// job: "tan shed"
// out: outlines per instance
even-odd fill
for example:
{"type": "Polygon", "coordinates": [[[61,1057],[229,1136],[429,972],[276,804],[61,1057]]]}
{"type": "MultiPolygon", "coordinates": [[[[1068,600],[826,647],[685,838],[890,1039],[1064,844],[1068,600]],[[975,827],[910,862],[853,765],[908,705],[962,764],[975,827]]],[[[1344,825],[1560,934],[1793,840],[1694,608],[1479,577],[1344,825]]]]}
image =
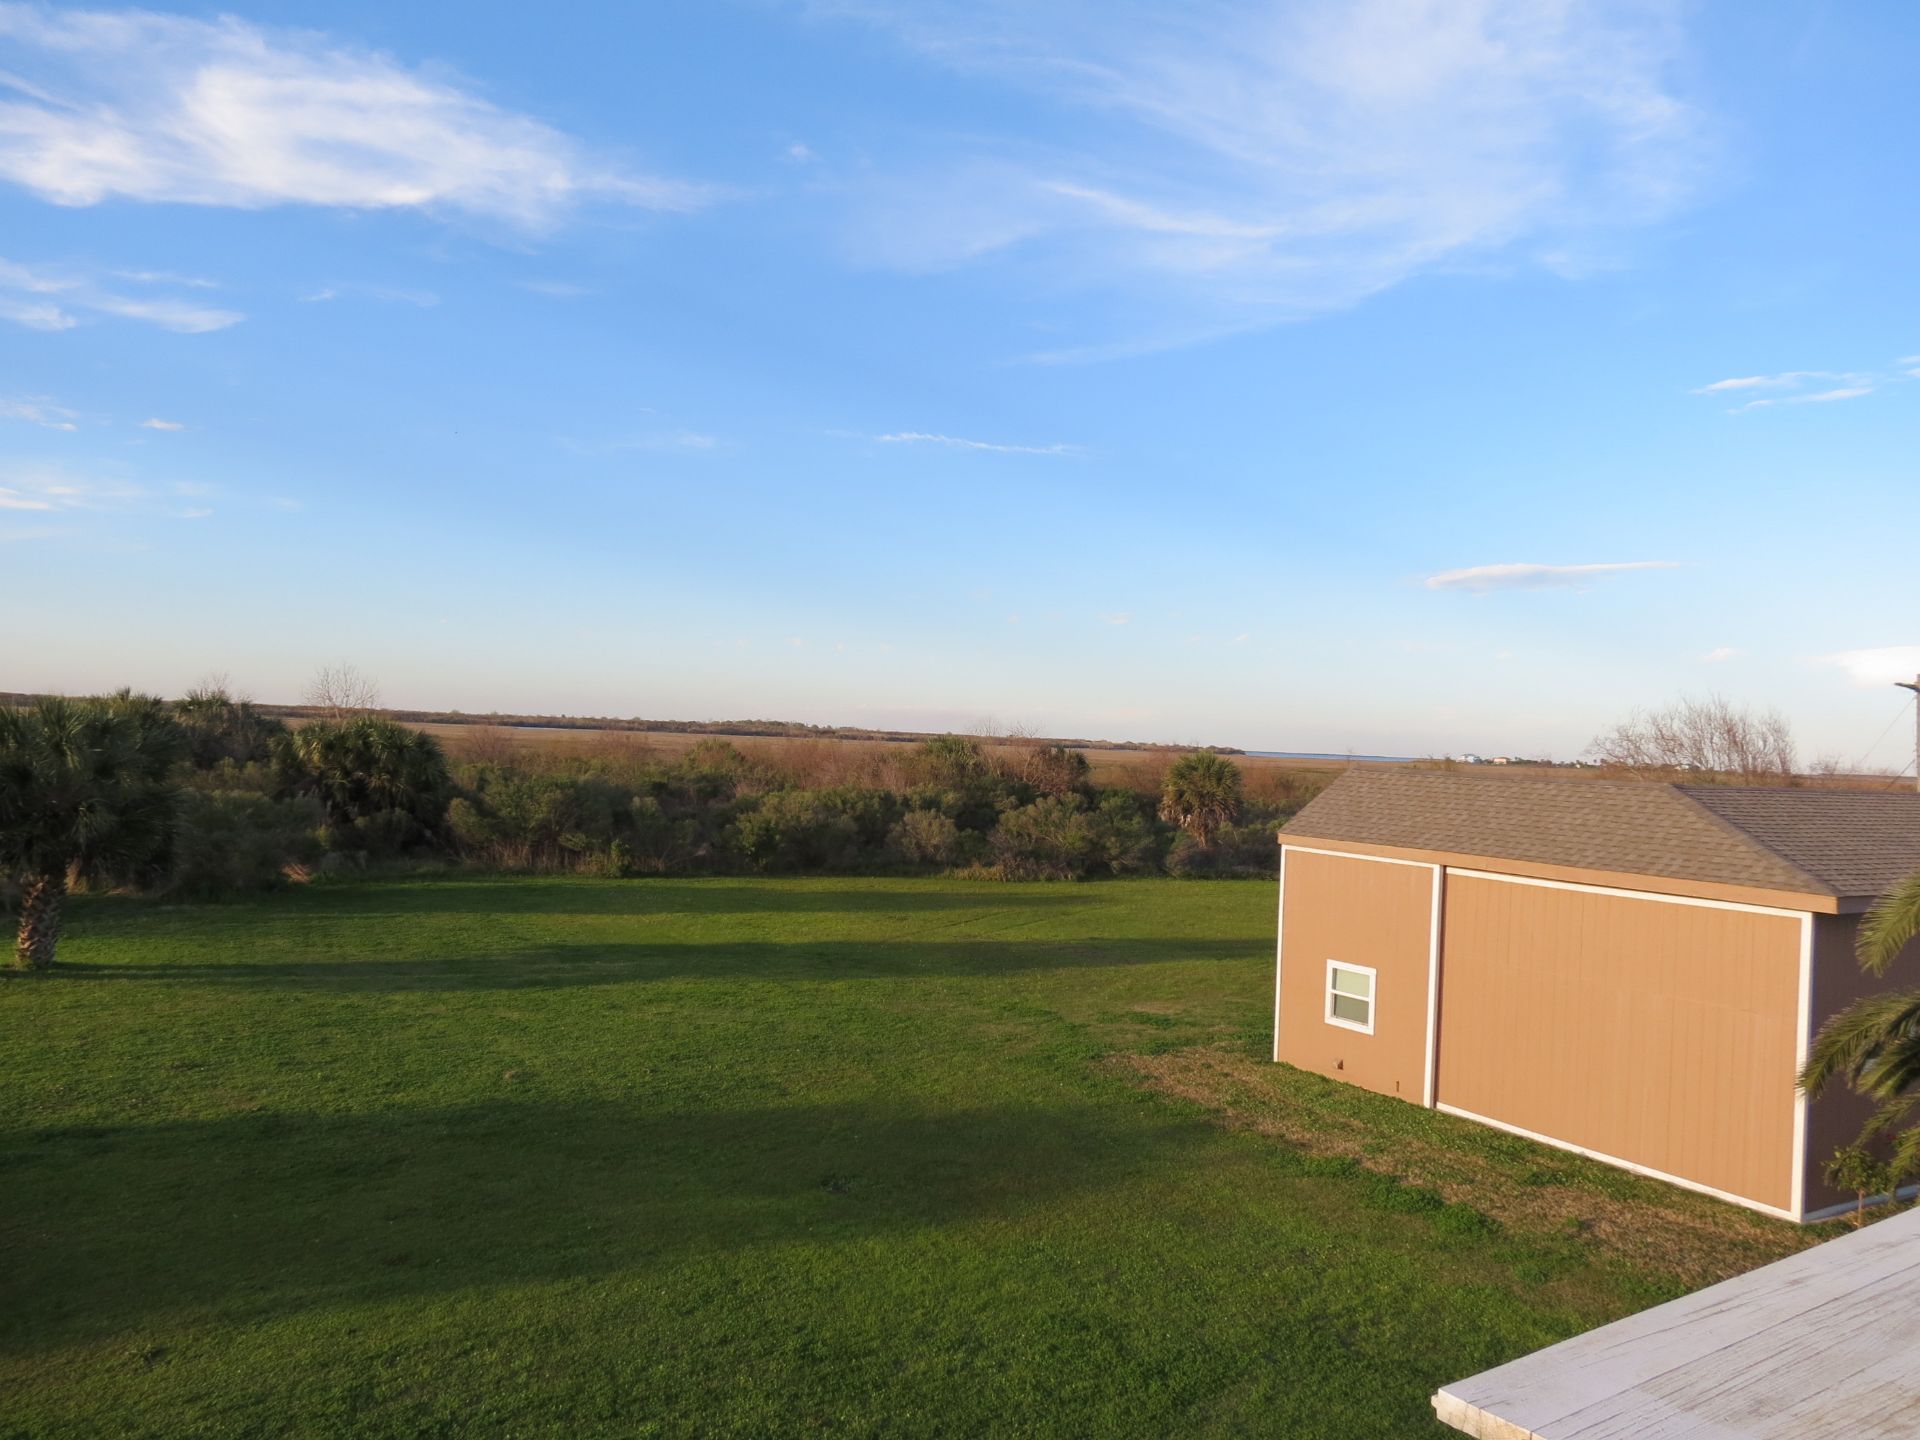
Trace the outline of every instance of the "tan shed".
{"type": "Polygon", "coordinates": [[[1860,912],[1920,866],[1920,794],[1671,785],[1376,769],[1348,772],[1283,829],[1274,1058],[1796,1220],[1822,1219],[1848,1202],[1820,1178],[1826,1157],[1856,1134],[1866,1109],[1847,1093],[1808,1103],[1794,1079],[1821,1022],[1867,989],[1920,982],[1920,955],[1907,955],[1884,981],[1863,978],[1851,952],[1860,912]]]}

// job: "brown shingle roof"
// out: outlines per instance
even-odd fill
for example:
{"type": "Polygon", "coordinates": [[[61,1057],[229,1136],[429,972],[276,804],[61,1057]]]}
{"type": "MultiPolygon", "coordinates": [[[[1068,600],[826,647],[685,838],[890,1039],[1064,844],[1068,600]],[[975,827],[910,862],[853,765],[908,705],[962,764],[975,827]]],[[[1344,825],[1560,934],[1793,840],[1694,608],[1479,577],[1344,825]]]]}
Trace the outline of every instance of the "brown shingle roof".
{"type": "Polygon", "coordinates": [[[1794,790],[1752,787],[1677,786],[1690,799],[1831,888],[1836,895],[1859,897],[1881,895],[1920,869],[1920,793],[1887,791],[1794,790]]]}
{"type": "Polygon", "coordinates": [[[1920,795],[1826,790],[1730,788],[1596,780],[1470,775],[1431,771],[1368,769],[1349,772],[1306,806],[1283,830],[1287,838],[1341,840],[1825,896],[1874,897],[1920,867],[1920,795]]]}

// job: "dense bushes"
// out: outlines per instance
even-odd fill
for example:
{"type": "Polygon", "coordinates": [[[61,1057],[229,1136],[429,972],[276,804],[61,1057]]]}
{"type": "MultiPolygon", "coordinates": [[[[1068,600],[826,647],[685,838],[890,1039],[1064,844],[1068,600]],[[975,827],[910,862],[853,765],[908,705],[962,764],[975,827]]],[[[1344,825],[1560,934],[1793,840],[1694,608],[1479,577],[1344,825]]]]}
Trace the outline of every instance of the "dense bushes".
{"type": "Polygon", "coordinates": [[[202,684],[189,691],[185,698],[172,705],[173,716],[184,737],[189,761],[196,770],[210,770],[224,763],[239,766],[269,762],[275,746],[288,731],[282,721],[261,714],[251,701],[234,698],[222,684],[202,684]]]}
{"type": "Polygon", "coordinates": [[[761,797],[743,808],[728,830],[729,852],[747,868],[760,871],[844,870],[861,868],[884,855],[885,842],[902,811],[900,797],[884,792],[846,786],[814,791],[784,789],[761,797]]]}
{"type": "Polygon", "coordinates": [[[281,884],[288,873],[307,870],[320,862],[324,848],[321,836],[324,814],[313,799],[276,799],[260,793],[187,789],[179,797],[174,846],[174,864],[168,888],[185,894],[203,897],[265,890],[281,884]]]}
{"type": "Polygon", "coordinates": [[[1191,834],[1181,833],[1175,840],[1166,857],[1165,866],[1168,873],[1178,876],[1197,878],[1249,878],[1271,876],[1277,873],[1278,853],[1277,828],[1284,818],[1277,816],[1271,820],[1226,825],[1215,834],[1210,844],[1202,845],[1191,834]]]}
{"type": "Polygon", "coordinates": [[[1045,797],[1003,815],[990,837],[999,875],[1009,879],[1068,879],[1101,874],[1125,874],[1149,868],[1157,858],[1158,842],[1151,825],[1131,795],[1112,791],[1093,806],[1079,793],[1045,797]]]}
{"type": "Polygon", "coordinates": [[[1273,833],[1289,808],[1243,800],[1230,762],[1210,754],[1184,772],[1176,761],[1169,778],[1186,777],[1172,812],[1200,820],[1185,830],[1157,813],[1166,797],[1090,785],[1085,756],[1059,747],[1028,746],[997,757],[971,737],[942,737],[914,748],[896,768],[897,783],[809,783],[787,755],[748,754],[727,742],[709,739],[669,760],[641,746],[604,751],[550,750],[517,756],[496,745],[484,748],[485,760],[453,766],[456,794],[448,814],[452,845],[461,859],[490,868],[640,873],[954,872],[1003,879],[1063,879],[1159,872],[1198,876],[1272,875],[1278,858],[1273,833]]]}
{"type": "Polygon", "coordinates": [[[443,856],[483,869],[630,875],[674,873],[961,873],[986,878],[1055,880],[1161,872],[1194,876],[1272,875],[1276,864],[1273,829],[1304,798],[1272,789],[1248,802],[1233,763],[1205,751],[1120,776],[1130,787],[1095,787],[1085,755],[1062,746],[987,745],[972,737],[944,737],[879,753],[826,744],[742,749],[717,738],[665,755],[643,740],[532,749],[496,732],[477,731],[464,759],[451,762],[432,736],[368,713],[286,727],[212,686],[170,707],[126,696],[114,702],[128,730],[164,730],[170,818],[135,875],[128,857],[93,867],[108,878],[200,897],[263,890],[294,876],[443,856]]]}

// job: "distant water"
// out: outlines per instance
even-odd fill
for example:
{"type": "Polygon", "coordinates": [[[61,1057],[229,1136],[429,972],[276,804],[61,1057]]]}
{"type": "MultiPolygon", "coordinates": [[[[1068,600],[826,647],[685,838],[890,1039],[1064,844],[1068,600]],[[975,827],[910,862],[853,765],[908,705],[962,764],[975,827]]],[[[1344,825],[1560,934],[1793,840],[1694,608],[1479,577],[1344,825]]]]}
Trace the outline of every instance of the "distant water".
{"type": "Polygon", "coordinates": [[[1347,760],[1384,763],[1412,763],[1416,757],[1339,753],[1246,751],[1246,755],[1267,758],[1307,759],[1320,760],[1347,760]]]}

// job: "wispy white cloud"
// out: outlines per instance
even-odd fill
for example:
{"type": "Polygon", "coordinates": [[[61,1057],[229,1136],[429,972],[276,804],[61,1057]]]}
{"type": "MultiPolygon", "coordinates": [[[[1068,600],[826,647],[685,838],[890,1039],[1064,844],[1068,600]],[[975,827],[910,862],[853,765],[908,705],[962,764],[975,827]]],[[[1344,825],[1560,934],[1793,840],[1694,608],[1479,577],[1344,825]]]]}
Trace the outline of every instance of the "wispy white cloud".
{"type": "MultiPolygon", "coordinates": [[[[1573,267],[1586,236],[1663,217],[1683,202],[1704,170],[1704,127],[1668,80],[1683,39],[1666,5],[1490,0],[1452,5],[1406,0],[1250,5],[1208,0],[1174,7],[1143,0],[1044,5],[1018,0],[816,0],[813,10],[881,25],[934,64],[1037,91],[1044,101],[1101,117],[1072,144],[1043,148],[1025,136],[929,137],[875,177],[854,220],[862,253],[883,263],[932,269],[1012,256],[1042,267],[1055,283],[1100,286],[1132,299],[1154,333],[1204,339],[1254,315],[1263,323],[1351,304],[1421,272],[1502,251],[1573,267]]],[[[1054,355],[1096,356],[1141,340],[1122,334],[1054,355]]]]}
{"type": "MultiPolygon", "coordinates": [[[[73,316],[61,309],[58,305],[48,301],[26,299],[0,291],[0,318],[30,329],[53,332],[69,329],[78,323],[73,316]]],[[[4,285],[4,275],[0,272],[0,285],[4,285]]]]}
{"type": "Polygon", "coordinates": [[[1798,394],[1752,400],[1729,413],[1741,413],[1755,409],[1784,405],[1828,403],[1864,397],[1875,393],[1876,387],[1872,382],[1846,385],[1798,394]]]}
{"type": "Polygon", "coordinates": [[[0,175],[55,203],[86,207],[110,198],[250,208],[290,204],[462,213],[535,228],[551,225],[582,200],[597,198],[654,210],[683,210],[700,205],[710,193],[700,186],[630,171],[537,119],[497,106],[440,67],[410,67],[387,55],[338,43],[317,32],[264,28],[230,16],[207,20],[137,10],[79,11],[6,3],[0,16],[0,175]]]}
{"type": "Polygon", "coordinates": [[[1723,379],[1697,388],[1691,393],[1700,394],[1711,394],[1759,389],[1777,389],[1796,385],[1808,378],[1826,376],[1830,372],[1808,371],[1793,371],[1770,375],[1760,375],[1723,379]]]}
{"type": "Polygon", "coordinates": [[[85,314],[106,315],[143,321],[180,333],[203,333],[226,328],[245,318],[238,312],[165,296],[130,296],[108,288],[83,273],[59,267],[34,267],[0,258],[0,317],[36,330],[59,331],[73,328],[85,314]]]}
{"type": "Polygon", "coordinates": [[[1078,453],[1078,447],[1066,444],[1056,444],[1040,446],[998,443],[930,433],[908,431],[874,436],[875,443],[892,444],[932,444],[970,450],[1012,454],[1041,455],[1072,455],[1078,453]]]}
{"type": "Polygon", "coordinates": [[[1533,563],[1503,563],[1477,566],[1441,572],[1425,577],[1425,587],[1437,590],[1462,590],[1479,593],[1502,589],[1530,589],[1583,586],[1592,581],[1627,572],[1676,568],[1676,561],[1641,561],[1556,565],[1533,563]]]}
{"type": "Polygon", "coordinates": [[[1118,627],[1128,625],[1133,618],[1131,612],[1110,612],[1101,614],[1098,618],[1107,625],[1118,627]]]}
{"type": "Polygon", "coordinates": [[[136,486],[113,480],[103,480],[76,474],[63,468],[40,466],[12,466],[0,470],[0,509],[37,512],[88,511],[127,508],[145,499],[145,492],[136,486]]]}
{"type": "Polygon", "coordinates": [[[1734,414],[1775,406],[1828,403],[1856,399],[1874,394],[1887,385],[1898,386],[1920,377],[1920,358],[1909,356],[1893,361],[1893,373],[1883,370],[1836,371],[1832,370],[1800,370],[1727,378],[1697,387],[1691,393],[1704,396],[1738,396],[1755,392],[1763,392],[1728,411],[1734,414]]]}
{"type": "Polygon", "coordinates": [[[1846,650],[1815,657],[1816,663],[1838,667],[1846,673],[1853,684],[1862,688],[1877,688],[1903,681],[1913,681],[1920,673],[1920,645],[1897,645],[1891,646],[1846,650]]]}
{"type": "Polygon", "coordinates": [[[343,283],[325,287],[300,296],[300,303],[324,303],[345,298],[361,298],[384,302],[410,305],[420,308],[431,308],[440,304],[440,297],[434,292],[419,289],[371,284],[343,283]]]}
{"type": "Polygon", "coordinates": [[[55,403],[45,397],[0,397],[0,419],[16,420],[59,431],[70,432],[77,430],[78,413],[55,403]]]}
{"type": "Polygon", "coordinates": [[[155,417],[140,422],[140,428],[166,432],[175,432],[184,430],[185,426],[182,422],[155,417]]]}
{"type": "Polygon", "coordinates": [[[1724,663],[1743,656],[1746,652],[1739,648],[1722,645],[1706,652],[1700,657],[1703,663],[1712,664],[1724,663]]]}
{"type": "Polygon", "coordinates": [[[116,278],[136,283],[167,285],[187,288],[208,289],[219,288],[218,282],[206,278],[165,271],[143,270],[113,270],[112,275],[116,278]]]}

